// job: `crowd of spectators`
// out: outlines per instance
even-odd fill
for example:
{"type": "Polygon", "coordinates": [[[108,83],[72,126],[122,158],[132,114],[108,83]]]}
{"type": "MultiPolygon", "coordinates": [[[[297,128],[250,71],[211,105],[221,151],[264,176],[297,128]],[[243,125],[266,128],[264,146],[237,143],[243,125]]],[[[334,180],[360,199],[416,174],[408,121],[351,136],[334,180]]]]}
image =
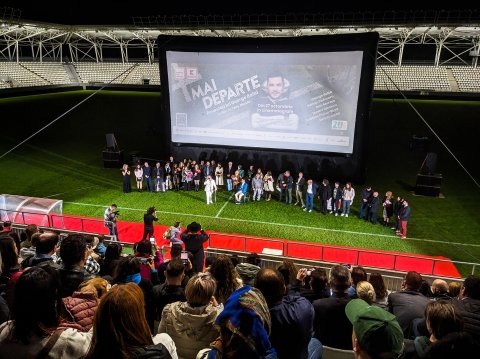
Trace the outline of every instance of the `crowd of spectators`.
{"type": "Polygon", "coordinates": [[[243,262],[227,255],[210,256],[204,262],[204,253],[192,253],[187,260],[181,254],[189,241],[202,245],[201,227],[194,224],[182,239],[183,243],[172,244],[167,260],[156,246],[146,239],[136,242],[133,254],[125,255],[119,242],[104,244],[102,238],[79,234],[61,235],[55,232],[42,232],[34,225],[28,226],[22,239],[11,230],[0,232],[0,358],[178,358],[182,359],[209,358],[286,358],[311,359],[322,358],[324,346],[351,351],[353,358],[461,358],[467,352],[478,352],[480,337],[480,277],[471,274],[457,287],[439,278],[430,283],[414,270],[406,273],[401,290],[389,292],[380,272],[367,273],[364,268],[340,264],[325,268],[298,268],[292,260],[286,259],[276,267],[265,267],[257,254],[251,252],[243,262]]]}

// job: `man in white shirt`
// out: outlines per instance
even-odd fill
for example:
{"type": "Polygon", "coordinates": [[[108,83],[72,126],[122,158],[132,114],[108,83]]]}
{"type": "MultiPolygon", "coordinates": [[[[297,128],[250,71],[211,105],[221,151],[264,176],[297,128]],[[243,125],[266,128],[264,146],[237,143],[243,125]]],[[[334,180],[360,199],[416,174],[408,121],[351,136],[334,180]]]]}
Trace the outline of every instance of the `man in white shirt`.
{"type": "Polygon", "coordinates": [[[217,189],[217,187],[214,180],[212,178],[210,174],[209,176],[208,174],[207,179],[204,183],[204,188],[206,195],[207,205],[213,203],[212,198],[213,194],[217,189]]]}

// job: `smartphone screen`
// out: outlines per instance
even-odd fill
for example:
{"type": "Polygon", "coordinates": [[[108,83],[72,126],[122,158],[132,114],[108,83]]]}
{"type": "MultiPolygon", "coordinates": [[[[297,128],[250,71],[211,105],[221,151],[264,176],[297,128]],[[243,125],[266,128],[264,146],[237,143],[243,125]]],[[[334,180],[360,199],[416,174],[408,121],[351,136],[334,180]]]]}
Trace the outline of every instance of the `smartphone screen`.
{"type": "Polygon", "coordinates": [[[181,259],[184,260],[188,260],[188,252],[184,251],[182,251],[181,254],[181,259]]]}
{"type": "Polygon", "coordinates": [[[155,244],[155,238],[154,237],[150,237],[150,242],[153,244],[155,244]]]}

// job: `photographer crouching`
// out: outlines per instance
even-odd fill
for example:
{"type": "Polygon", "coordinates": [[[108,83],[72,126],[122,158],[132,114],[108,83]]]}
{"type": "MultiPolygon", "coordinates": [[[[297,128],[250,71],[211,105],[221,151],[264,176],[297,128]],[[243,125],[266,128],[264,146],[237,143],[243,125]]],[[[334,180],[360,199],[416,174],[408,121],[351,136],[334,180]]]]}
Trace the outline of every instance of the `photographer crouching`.
{"type": "Polygon", "coordinates": [[[118,236],[117,223],[117,219],[120,214],[118,210],[117,211],[117,206],[116,204],[112,204],[105,210],[104,215],[104,226],[109,229],[109,234],[114,237],[113,238],[114,241],[119,241],[118,236]]]}

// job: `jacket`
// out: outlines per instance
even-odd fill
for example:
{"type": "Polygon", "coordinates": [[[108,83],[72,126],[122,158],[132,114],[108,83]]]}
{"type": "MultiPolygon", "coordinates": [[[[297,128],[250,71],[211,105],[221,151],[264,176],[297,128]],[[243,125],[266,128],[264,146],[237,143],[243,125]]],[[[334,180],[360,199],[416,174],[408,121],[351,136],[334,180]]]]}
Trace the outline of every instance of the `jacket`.
{"type": "Polygon", "coordinates": [[[217,316],[221,311],[221,307],[216,307],[209,305],[198,307],[192,307],[186,302],[176,302],[171,304],[167,304],[162,313],[162,318],[158,329],[158,333],[166,333],[171,336],[176,346],[179,359],[186,359],[195,358],[199,350],[209,347],[209,344],[217,338],[219,334],[218,329],[213,325],[217,316]]]}
{"type": "Polygon", "coordinates": [[[64,306],[66,322],[61,322],[60,327],[69,327],[78,329],[79,331],[86,332],[92,328],[93,324],[93,320],[98,304],[95,294],[91,292],[74,292],[71,297],[67,297],[62,299],[64,306]]]}
{"type": "Polygon", "coordinates": [[[257,274],[260,271],[260,267],[253,264],[247,263],[239,263],[235,268],[235,269],[241,278],[244,284],[244,285],[248,285],[253,286],[254,281],[257,274]]]}

